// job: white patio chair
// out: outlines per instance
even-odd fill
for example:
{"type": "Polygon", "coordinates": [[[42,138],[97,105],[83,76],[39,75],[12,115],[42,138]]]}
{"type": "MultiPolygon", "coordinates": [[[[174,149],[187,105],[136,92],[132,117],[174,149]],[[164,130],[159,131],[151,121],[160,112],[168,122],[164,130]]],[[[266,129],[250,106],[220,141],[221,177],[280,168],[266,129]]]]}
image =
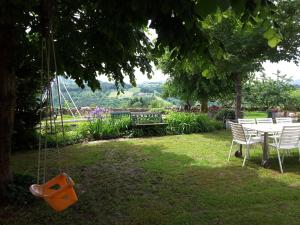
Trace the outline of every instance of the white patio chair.
{"type": "MultiPolygon", "coordinates": [[[[275,119],[276,123],[279,124],[287,124],[287,125],[292,123],[292,118],[290,117],[278,117],[276,118],[275,119]]],[[[281,132],[278,132],[275,136],[274,140],[276,144],[277,139],[280,137],[281,132]]],[[[289,153],[289,150],[286,151],[289,153]]]]}
{"type": "Polygon", "coordinates": [[[273,124],[273,119],[271,118],[257,118],[255,119],[257,124],[273,124]]]}
{"type": "Polygon", "coordinates": [[[277,124],[284,124],[282,123],[287,124],[293,123],[292,122],[292,118],[290,117],[277,117],[279,118],[275,118],[277,124]]]}
{"type": "MultiPolygon", "coordinates": [[[[271,118],[257,118],[255,119],[257,124],[273,124],[273,119],[271,118]]],[[[274,139],[275,143],[276,142],[276,138],[279,138],[278,133],[269,133],[269,138],[274,139]]],[[[263,135],[263,133],[262,132],[258,132],[259,135],[263,135]]]]}
{"type": "Polygon", "coordinates": [[[300,126],[284,126],[280,136],[279,141],[274,143],[270,144],[269,145],[276,149],[279,163],[281,173],[283,173],[283,169],[282,166],[284,159],[284,155],[286,151],[296,148],[298,148],[299,152],[299,162],[300,160],[300,148],[299,144],[300,132],[300,126]],[[280,152],[282,150],[282,157],[281,159],[280,152]]]}
{"type": "MultiPolygon", "coordinates": [[[[241,124],[256,124],[255,119],[238,119],[238,123],[241,124]]],[[[257,131],[252,130],[248,129],[245,129],[246,133],[247,136],[258,137],[258,135],[257,131]]]]}
{"type": "Polygon", "coordinates": [[[237,123],[230,123],[232,134],[233,137],[227,161],[229,161],[231,156],[232,150],[234,144],[241,145],[245,145],[246,147],[246,151],[244,155],[244,158],[242,166],[244,167],[246,160],[246,159],[250,157],[250,145],[260,142],[260,140],[255,139],[254,140],[252,136],[247,136],[242,125],[237,123]]]}

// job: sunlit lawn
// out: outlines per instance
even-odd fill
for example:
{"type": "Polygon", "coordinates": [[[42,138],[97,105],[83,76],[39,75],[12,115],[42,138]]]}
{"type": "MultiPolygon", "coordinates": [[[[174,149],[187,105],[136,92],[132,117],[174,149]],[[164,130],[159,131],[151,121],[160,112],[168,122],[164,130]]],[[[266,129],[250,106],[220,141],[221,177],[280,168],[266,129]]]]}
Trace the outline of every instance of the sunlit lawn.
{"type": "Polygon", "coordinates": [[[267,118],[267,113],[262,111],[245,111],[247,112],[243,112],[245,113],[244,117],[249,119],[262,118],[267,118]]]}
{"type": "MultiPolygon", "coordinates": [[[[231,139],[230,133],[225,131],[211,133],[160,137],[156,138],[134,139],[122,141],[98,142],[67,147],[64,151],[65,160],[64,165],[69,167],[69,172],[75,181],[79,200],[75,205],[61,213],[55,213],[42,201],[36,201],[28,206],[11,206],[0,209],[0,224],[36,225],[49,224],[61,225],[84,224],[126,224],[130,225],[151,224],[202,224],[247,225],[262,224],[266,225],[293,224],[300,224],[300,168],[296,151],[291,156],[286,158],[284,167],[285,171],[283,175],[279,173],[276,156],[272,153],[272,169],[266,169],[260,168],[261,150],[259,146],[251,155],[251,160],[247,163],[245,168],[241,168],[242,160],[233,156],[229,164],[226,159],[231,139]]],[[[34,175],[37,155],[35,151],[13,155],[14,170],[19,173],[34,175]]],[[[50,155],[50,173],[55,173],[55,155],[50,155]]]]}

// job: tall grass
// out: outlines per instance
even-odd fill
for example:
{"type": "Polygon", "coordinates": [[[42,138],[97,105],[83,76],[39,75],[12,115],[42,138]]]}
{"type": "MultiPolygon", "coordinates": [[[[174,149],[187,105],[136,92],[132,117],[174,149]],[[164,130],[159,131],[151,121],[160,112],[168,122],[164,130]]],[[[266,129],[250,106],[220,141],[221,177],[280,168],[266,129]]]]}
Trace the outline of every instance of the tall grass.
{"type": "Polygon", "coordinates": [[[168,134],[184,134],[208,132],[223,128],[222,127],[222,122],[220,122],[210,118],[205,114],[174,112],[170,112],[165,119],[166,125],[162,126],[158,125],[154,126],[147,126],[139,128],[135,128],[131,126],[131,121],[130,117],[121,117],[117,119],[107,118],[95,118],[88,122],[83,122],[74,128],[72,129],[66,129],[64,138],[61,131],[56,134],[43,134],[43,137],[47,139],[48,145],[54,147],[56,144],[61,145],[66,144],[68,145],[84,141],[95,140],[119,138],[120,137],[126,137],[161,136],[168,134]]]}
{"type": "Polygon", "coordinates": [[[93,137],[92,138],[96,140],[101,139],[110,139],[119,137],[123,136],[125,132],[129,129],[131,122],[129,117],[123,117],[119,119],[109,119],[111,118],[103,119],[97,119],[93,120],[89,123],[88,130],[89,134],[93,137]]]}
{"type": "Polygon", "coordinates": [[[222,123],[210,118],[205,114],[187,113],[178,112],[174,112],[172,113],[171,113],[167,116],[166,121],[168,124],[167,128],[167,132],[170,134],[185,134],[196,133],[207,132],[219,129],[223,128],[222,127],[222,123]]]}

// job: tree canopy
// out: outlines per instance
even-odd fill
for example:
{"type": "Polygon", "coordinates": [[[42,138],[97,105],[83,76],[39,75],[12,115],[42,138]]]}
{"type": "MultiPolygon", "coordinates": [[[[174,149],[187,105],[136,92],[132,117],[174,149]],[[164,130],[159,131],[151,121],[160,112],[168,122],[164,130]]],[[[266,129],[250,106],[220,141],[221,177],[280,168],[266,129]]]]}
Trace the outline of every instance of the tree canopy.
{"type": "Polygon", "coordinates": [[[159,65],[163,72],[170,76],[164,87],[164,97],[176,97],[180,99],[184,102],[188,109],[190,109],[194,102],[198,101],[201,102],[202,111],[207,111],[207,103],[209,100],[212,101],[233,91],[233,87],[232,82],[227,80],[220,77],[215,77],[207,78],[202,75],[201,60],[196,56],[192,59],[183,58],[182,60],[176,59],[171,59],[170,56],[171,53],[167,51],[165,55],[160,59],[159,65]]]}
{"type": "Polygon", "coordinates": [[[19,60],[15,61],[17,68],[27,63],[36,64],[39,60],[40,38],[45,29],[51,29],[54,34],[59,73],[63,74],[65,72],[81,86],[86,82],[94,89],[99,88],[99,84],[95,78],[97,73],[106,75],[119,84],[123,84],[123,78],[127,75],[134,84],[134,68],[138,67],[143,72],[150,74],[151,70],[149,52],[157,54],[163,52],[163,48],[168,45],[171,49],[175,48],[181,53],[189,53],[194,51],[205,56],[207,52],[208,39],[206,35],[199,27],[199,22],[205,18],[211,13],[231,7],[238,12],[244,12],[244,16],[257,15],[261,5],[271,4],[266,0],[256,1],[244,0],[239,2],[235,1],[215,1],[211,2],[197,1],[164,1],[160,0],[152,1],[93,1],[68,0],[60,1],[36,1],[32,0],[24,2],[14,1],[5,2],[1,4],[2,13],[1,20],[3,24],[10,19],[14,23],[19,60]],[[154,28],[159,36],[153,46],[144,31],[147,27],[154,28]],[[9,15],[13,10],[13,16],[9,15]]]}
{"type": "MultiPolygon", "coordinates": [[[[208,48],[209,56],[205,60],[202,55],[196,53],[185,57],[181,57],[180,62],[183,68],[189,68],[190,78],[194,73],[202,74],[204,78],[198,79],[205,83],[210,82],[207,94],[213,96],[222,90],[229,90],[223,87],[231,82],[235,84],[236,100],[236,115],[239,119],[241,115],[242,83],[248,79],[251,73],[262,70],[262,65],[267,59],[274,63],[282,60],[298,62],[300,53],[299,49],[300,43],[299,35],[300,31],[300,20],[299,1],[278,1],[272,15],[268,16],[274,20],[266,20],[265,18],[251,17],[252,22],[246,22],[234,11],[229,9],[223,12],[217,12],[206,17],[205,20],[199,22],[199,25],[208,38],[208,48]],[[213,83],[218,84],[217,80],[221,80],[219,87],[213,83]],[[278,32],[276,32],[271,28],[275,26],[278,32]]],[[[191,91],[196,89],[190,89],[194,82],[195,84],[195,79],[188,81],[187,74],[183,75],[183,71],[179,72],[182,76],[175,75],[174,70],[179,69],[173,65],[178,64],[178,58],[173,58],[169,57],[169,63],[164,65],[171,65],[168,72],[172,71],[171,79],[177,84],[176,92],[185,95],[192,97],[191,91]],[[185,82],[189,82],[188,86],[185,82]],[[181,91],[177,89],[181,87],[181,91]],[[176,78],[179,81],[175,82],[176,78]]],[[[205,93],[205,88],[201,87],[202,93],[205,93]]]]}
{"type": "Polygon", "coordinates": [[[254,78],[245,83],[244,90],[244,95],[245,103],[249,109],[250,108],[257,110],[264,110],[278,108],[276,107],[285,108],[289,106],[289,105],[294,99],[291,94],[296,88],[291,84],[291,80],[286,75],[282,75],[278,70],[276,74],[274,74],[277,78],[266,77],[266,74],[263,73],[259,78],[254,78]]]}

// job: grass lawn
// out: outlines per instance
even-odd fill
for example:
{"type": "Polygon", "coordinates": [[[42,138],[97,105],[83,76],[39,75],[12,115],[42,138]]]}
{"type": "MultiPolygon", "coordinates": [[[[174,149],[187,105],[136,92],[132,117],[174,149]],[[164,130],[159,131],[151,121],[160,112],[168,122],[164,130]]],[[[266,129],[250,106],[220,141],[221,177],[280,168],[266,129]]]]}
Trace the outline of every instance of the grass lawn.
{"type": "Polygon", "coordinates": [[[267,114],[266,112],[256,111],[250,111],[252,112],[246,111],[244,117],[245,118],[251,119],[260,118],[267,118],[267,114]]]}
{"type": "MultiPolygon", "coordinates": [[[[67,147],[63,152],[65,158],[64,165],[68,166],[71,175],[76,183],[76,190],[80,200],[73,206],[61,213],[55,213],[41,200],[34,201],[29,206],[13,205],[0,208],[0,225],[28,225],[33,224],[37,225],[50,224],[58,225],[93,224],[152,225],[156,224],[173,225],[179,224],[224,225],[256,225],[261,224],[265,225],[300,224],[300,165],[295,150],[291,156],[286,158],[284,168],[285,172],[282,176],[279,172],[277,160],[273,152],[271,156],[272,160],[272,169],[265,169],[259,166],[262,153],[260,148],[255,149],[251,155],[251,160],[247,163],[245,168],[241,168],[242,160],[233,156],[229,164],[226,160],[232,135],[224,130],[212,133],[171,136],[120,141],[96,142],[71,146],[67,147]]],[[[13,167],[15,172],[35,175],[37,152],[16,153],[13,157],[13,167]]],[[[55,156],[50,153],[49,160],[49,173],[55,174],[55,156]]]]}

